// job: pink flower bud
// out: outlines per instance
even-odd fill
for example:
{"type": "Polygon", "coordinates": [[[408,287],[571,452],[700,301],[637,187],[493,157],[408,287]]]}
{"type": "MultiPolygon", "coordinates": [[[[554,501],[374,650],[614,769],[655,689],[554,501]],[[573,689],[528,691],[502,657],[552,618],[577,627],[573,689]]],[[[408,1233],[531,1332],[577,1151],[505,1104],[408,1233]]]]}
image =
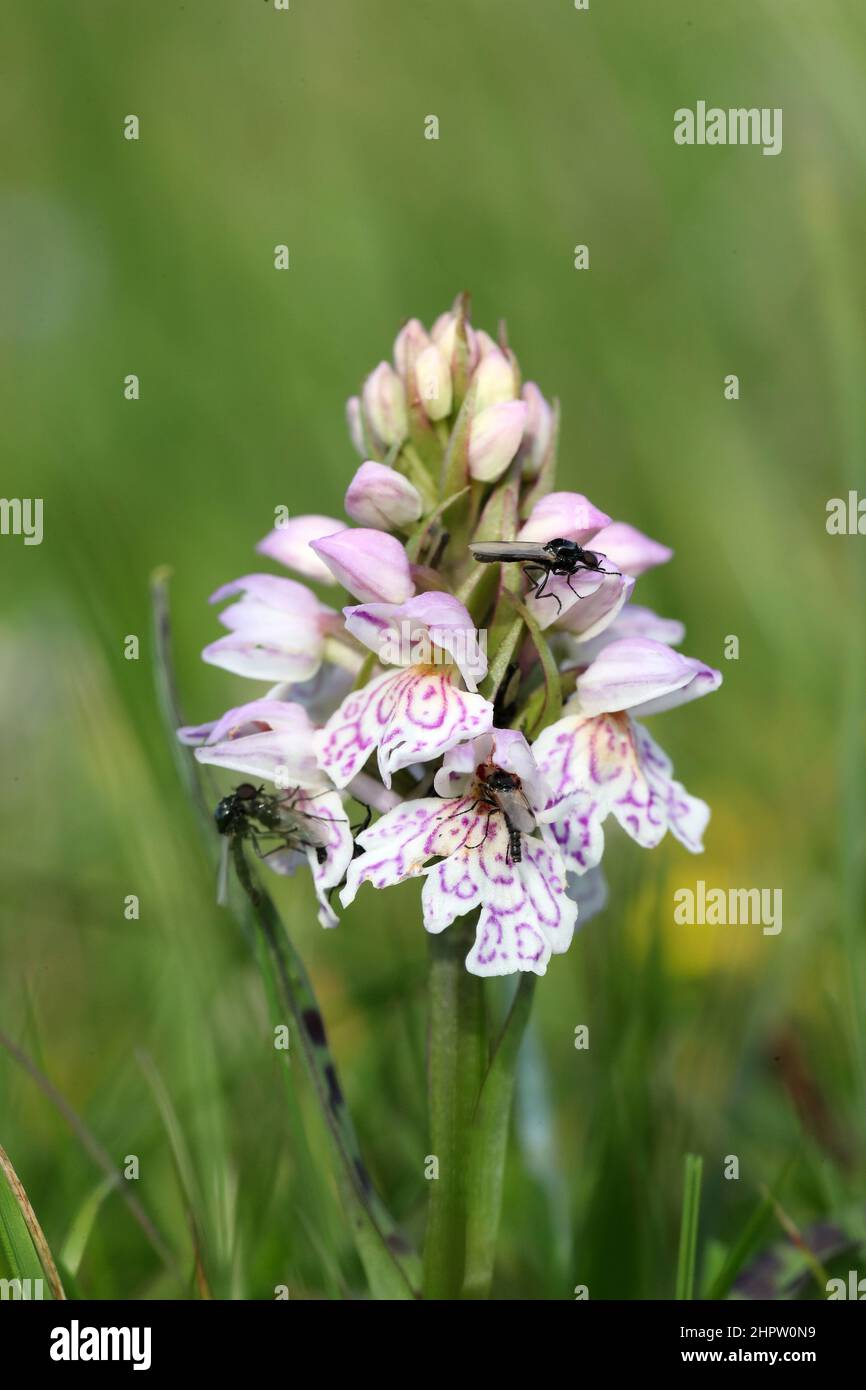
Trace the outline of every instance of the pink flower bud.
{"type": "Polygon", "coordinates": [[[326,516],[314,515],[304,515],[290,518],[283,524],[275,527],[256,547],[257,551],[277,561],[293,571],[320,582],[333,583],[333,575],[310,547],[310,542],[339,530],[342,522],[326,516]]]}
{"type": "Polygon", "coordinates": [[[401,445],[407,436],[408,427],[406,393],[402,382],[392,366],[383,360],[365,382],[362,395],[364,412],[375,435],[386,446],[401,445]]]}
{"type": "Polygon", "coordinates": [[[524,430],[528,407],[524,401],[510,401],[488,407],[473,419],[470,427],[469,448],[469,469],[471,476],[477,480],[488,482],[493,481],[500,477],[516,454],[524,430]]]}
{"type": "Polygon", "coordinates": [[[360,525],[385,531],[408,526],[420,519],[423,509],[422,497],[412,483],[394,469],[374,461],[367,461],[360,466],[346,492],[344,505],[347,514],[360,525]]]}
{"type": "Polygon", "coordinates": [[[393,350],[394,364],[405,384],[408,380],[411,361],[419,356],[431,343],[430,337],[423,325],[418,319],[413,318],[407,321],[396,337],[393,350]]]}
{"type": "MultiPolygon", "coordinates": [[[[432,331],[433,341],[439,348],[449,366],[453,369],[455,358],[457,338],[458,316],[453,310],[441,315],[434,325],[432,331]]],[[[467,321],[465,328],[469,357],[468,366],[470,371],[474,369],[479,359],[479,351],[475,332],[467,321]]]]}
{"type": "Polygon", "coordinates": [[[483,360],[490,352],[499,350],[497,345],[493,338],[484,330],[478,329],[475,333],[479,356],[479,360],[483,360]]]}
{"type": "Polygon", "coordinates": [[[382,602],[403,603],[414,593],[414,584],[411,578],[409,560],[403,547],[397,539],[378,529],[347,529],[316,541],[312,547],[343,586],[362,602],[382,602]]]}
{"type": "Polygon", "coordinates": [[[429,419],[434,420],[444,419],[450,414],[452,407],[452,383],[451,374],[447,361],[436,344],[432,344],[418,356],[416,363],[416,379],[418,391],[423,407],[429,419]]]}
{"type": "Polygon", "coordinates": [[[525,479],[532,479],[536,477],[547,454],[550,447],[554,426],[554,412],[535,383],[527,382],[524,386],[521,394],[528,407],[528,413],[524,436],[521,446],[522,474],[525,479]]]}
{"type": "Polygon", "coordinates": [[[363,459],[366,452],[364,441],[360,399],[356,395],[346,402],[346,415],[349,432],[352,444],[363,459]]]}
{"type": "Polygon", "coordinates": [[[516,399],[516,383],[514,370],[512,364],[501,350],[494,346],[486,354],[479,363],[473,378],[476,389],[476,407],[479,413],[491,406],[516,399]]]}

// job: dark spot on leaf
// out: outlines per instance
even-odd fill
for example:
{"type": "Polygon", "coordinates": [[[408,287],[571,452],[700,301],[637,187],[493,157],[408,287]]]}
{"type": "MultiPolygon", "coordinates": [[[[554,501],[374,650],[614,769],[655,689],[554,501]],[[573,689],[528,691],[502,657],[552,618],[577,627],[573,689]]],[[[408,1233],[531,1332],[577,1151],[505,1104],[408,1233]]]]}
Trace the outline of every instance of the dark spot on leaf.
{"type": "Polygon", "coordinates": [[[325,1076],[327,1081],[329,1094],[328,1096],[329,1104],[332,1110],[336,1110],[343,1102],[342,1093],[333,1066],[329,1064],[325,1069],[325,1076]]]}
{"type": "Polygon", "coordinates": [[[319,1010],[309,1009],[303,1012],[303,1021],[309,1036],[315,1045],[324,1046],[326,1042],[326,1036],[324,1022],[319,1010]]]}

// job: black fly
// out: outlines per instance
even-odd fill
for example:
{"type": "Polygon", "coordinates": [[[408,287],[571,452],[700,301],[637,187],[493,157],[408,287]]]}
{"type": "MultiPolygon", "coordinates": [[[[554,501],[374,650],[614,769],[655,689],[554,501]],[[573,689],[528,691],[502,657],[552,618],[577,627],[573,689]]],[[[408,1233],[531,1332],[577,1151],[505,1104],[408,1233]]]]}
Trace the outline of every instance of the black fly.
{"type": "Polygon", "coordinates": [[[242,863],[241,841],[249,840],[260,859],[282,851],[313,851],[320,866],[327,860],[328,848],[327,826],[331,824],[329,820],[294,808],[298,789],[277,795],[265,792],[263,787],[244,782],[220,801],[215,810],[214,817],[219,834],[226,837],[224,844],[225,852],[221,859],[217,899],[220,904],[227,902],[228,884],[228,850],[231,845],[240,872],[239,856],[242,863]],[[263,839],[276,841],[272,848],[263,851],[260,844],[263,839]]]}
{"type": "Polygon", "coordinates": [[[502,813],[509,836],[509,857],[514,864],[522,861],[521,833],[531,833],[535,828],[536,822],[518,776],[492,764],[484,763],[475,770],[483,803],[502,813]]]}
{"type": "Polygon", "coordinates": [[[581,546],[578,542],[561,538],[556,538],[544,544],[528,542],[470,542],[470,551],[479,563],[520,563],[537,600],[546,595],[553,598],[561,612],[562,604],[557,593],[545,589],[551,576],[567,576],[567,586],[576,597],[582,597],[571,585],[570,579],[580,571],[595,572],[604,575],[619,575],[619,571],[603,569],[602,563],[606,556],[581,546]]]}
{"type": "Polygon", "coordinates": [[[243,783],[218,803],[214,816],[219,834],[250,838],[258,849],[259,837],[276,837],[282,842],[276,848],[295,849],[313,849],[320,864],[326,860],[327,852],[322,833],[309,823],[316,818],[294,810],[291,798],[283,799],[249,783],[243,783]]]}

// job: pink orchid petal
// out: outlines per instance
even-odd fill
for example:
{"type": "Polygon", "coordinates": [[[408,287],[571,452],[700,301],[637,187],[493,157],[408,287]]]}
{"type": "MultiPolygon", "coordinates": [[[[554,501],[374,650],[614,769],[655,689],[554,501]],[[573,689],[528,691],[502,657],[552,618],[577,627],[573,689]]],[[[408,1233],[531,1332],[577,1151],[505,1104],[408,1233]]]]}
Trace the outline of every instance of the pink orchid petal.
{"type": "Polygon", "coordinates": [[[584,545],[594,538],[599,531],[610,524],[611,518],[592,504],[584,495],[570,492],[551,492],[537,502],[519,534],[519,539],[544,543],[556,538],[570,539],[584,545]]]}
{"type": "MultiPolygon", "coordinates": [[[[309,680],[292,682],[280,682],[267,692],[266,698],[281,702],[290,702],[303,706],[314,725],[323,725],[352,688],[356,677],[352,670],[325,660],[315,674],[309,680]]],[[[358,667],[363,658],[358,653],[358,667]]]]}
{"type": "Polygon", "coordinates": [[[535,590],[531,591],[527,597],[527,605],[541,628],[545,629],[567,617],[571,610],[593,595],[604,585],[610,582],[608,577],[594,570],[578,570],[574,575],[547,575],[542,595],[538,598],[535,590]]]}
{"type": "Polygon", "coordinates": [[[646,713],[668,708],[707,693],[721,683],[721,675],[697,660],[685,656],[662,643],[643,638],[621,639],[606,646],[577,681],[576,701],[582,714],[587,716],[629,709],[646,713]]]}
{"type": "Polygon", "coordinates": [[[629,602],[621,610],[610,625],[590,638],[580,635],[579,644],[574,649],[574,664],[588,665],[606,645],[625,638],[641,637],[676,647],[685,637],[685,626],[677,620],[662,618],[650,609],[629,602]]]}
{"type": "Polygon", "coordinates": [[[457,689],[448,670],[439,671],[417,666],[402,670],[388,671],[348,697],[316,737],[320,766],[338,787],[344,787],[361,771],[371,753],[377,749],[380,774],[386,787],[390,787],[394,771],[437,758],[461,740],[473,738],[491,727],[494,707],[480,695],[457,689]]]}
{"type": "Polygon", "coordinates": [[[347,630],[377,655],[382,664],[403,665],[440,664],[444,652],[457,666],[469,690],[474,691],[487,672],[486,657],[470,615],[463,605],[451,595],[438,591],[429,591],[415,596],[400,604],[364,604],[344,609],[347,630]]]}
{"type": "Polygon", "coordinates": [[[593,538],[593,549],[606,556],[611,563],[608,567],[618,568],[622,573],[636,577],[653,567],[668,562],[674,553],[670,548],[648,537],[632,526],[623,522],[612,522],[597,533],[593,538]]]}
{"type": "Polygon", "coordinates": [[[475,777],[476,769],[489,761],[496,766],[517,776],[521,782],[523,792],[533,812],[538,815],[544,812],[550,800],[550,790],[540,774],[528,743],[520,731],[508,729],[494,729],[471,742],[457,745],[445,754],[442,768],[438,770],[434,779],[434,788],[441,797],[461,796],[467,793],[475,777]]]}
{"type": "MultiPolygon", "coordinates": [[[[587,641],[605,631],[613,622],[628,600],[634,587],[635,579],[622,575],[609,575],[604,577],[594,592],[569,606],[561,616],[554,616],[557,627],[575,635],[582,641],[587,641]]],[[[536,603],[538,610],[545,605],[546,594],[536,603]]],[[[549,617],[545,616],[542,627],[550,626],[549,617]]]]}
{"type": "MultiPolygon", "coordinates": [[[[265,699],[251,702],[230,710],[211,726],[204,742],[199,742],[195,755],[199,762],[234,770],[253,779],[264,779],[284,788],[291,787],[319,788],[326,785],[324,777],[318,768],[313,743],[313,728],[305,710],[299,705],[265,699]]],[[[184,730],[190,743],[193,730],[184,730]]]]}
{"type": "Polygon", "coordinates": [[[709,808],[673,780],[671,762],[641,725],[622,713],[586,718],[571,714],[543,731],[533,748],[537,763],[553,789],[553,806],[557,811],[544,835],[554,839],[570,872],[583,873],[599,864],[604,846],[602,823],[611,813],[626,832],[643,847],[656,847],[668,829],[692,852],[700,852],[702,835],[709,818],[709,808]]]}
{"type": "Polygon", "coordinates": [[[318,916],[321,926],[329,928],[337,925],[338,920],[331,904],[330,893],[344,878],[353,857],[354,843],[348,816],[337,791],[307,795],[302,793],[292,796],[289,803],[292,816],[298,816],[297,834],[299,841],[308,841],[301,849],[277,850],[268,854],[264,862],[275,872],[285,875],[293,874],[302,853],[306,857],[313,879],[319,906],[318,916]],[[325,858],[320,862],[318,848],[325,850],[325,858]]]}
{"type": "Polygon", "coordinates": [[[341,901],[347,906],[354,898],[361,883],[368,881],[379,889],[421,874],[426,878],[422,900],[426,930],[436,933],[480,904],[481,910],[475,942],[466,960],[468,970],[478,975],[499,975],[525,970],[543,975],[551,954],[568,948],[577,915],[577,903],[566,894],[565,868],[556,851],[532,837],[524,836],[522,858],[517,864],[510,861],[507,829],[502,816],[483,808],[471,797],[443,800],[433,798],[403,804],[358,837],[365,852],[350,865],[341,901]],[[441,861],[425,870],[425,863],[435,856],[441,861]]]}
{"type": "Polygon", "coordinates": [[[394,537],[379,530],[358,528],[343,530],[314,542],[312,547],[343,586],[362,602],[402,603],[415,592],[408,558],[402,544],[394,537]]]}
{"type": "MultiPolygon", "coordinates": [[[[240,593],[245,600],[281,613],[295,614],[299,612],[311,616],[334,612],[319,601],[306,586],[294,580],[270,574],[256,573],[241,577],[222,586],[211,595],[209,601],[213,604],[224,602],[228,598],[240,593]]],[[[227,626],[232,626],[227,617],[234,611],[230,607],[221,616],[221,621],[227,626]]]]}
{"type": "Polygon", "coordinates": [[[331,571],[311,548],[311,542],[333,533],[341,528],[341,521],[321,515],[303,515],[287,519],[285,523],[276,526],[256,547],[257,551],[284,565],[289,569],[315,581],[330,584],[335,582],[331,571]]]}
{"type": "Polygon", "coordinates": [[[324,605],[302,584],[286,578],[263,574],[252,574],[224,585],[210,598],[214,604],[240,593],[241,598],[223,611],[219,620],[231,633],[206,647],[201,655],[205,661],[246,677],[272,681],[304,681],[314,676],[322,661],[326,631],[336,618],[334,611],[324,605]]]}

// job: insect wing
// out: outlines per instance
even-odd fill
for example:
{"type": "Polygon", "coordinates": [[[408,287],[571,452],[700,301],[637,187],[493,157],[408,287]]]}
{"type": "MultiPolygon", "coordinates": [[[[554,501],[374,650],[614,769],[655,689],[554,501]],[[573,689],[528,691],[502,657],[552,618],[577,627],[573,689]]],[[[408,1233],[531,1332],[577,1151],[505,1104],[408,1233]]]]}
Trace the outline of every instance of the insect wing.
{"type": "Polygon", "coordinates": [[[228,905],[229,871],[230,837],[226,837],[221,841],[217,883],[217,895],[216,899],[218,906],[224,907],[228,905]]]}
{"type": "Polygon", "coordinates": [[[503,813],[510,827],[525,833],[530,833],[536,828],[536,822],[530,807],[523,792],[519,790],[496,790],[494,794],[500,809],[503,813]]]}
{"type": "Polygon", "coordinates": [[[469,547],[475,559],[482,563],[502,562],[507,563],[534,563],[547,566],[552,563],[550,555],[541,544],[529,542],[472,542],[469,547]]]}
{"type": "Polygon", "coordinates": [[[332,823],[329,818],[294,810],[284,806],[280,808],[279,825],[279,832],[293,848],[320,847],[327,848],[330,842],[329,829],[332,823]]]}

